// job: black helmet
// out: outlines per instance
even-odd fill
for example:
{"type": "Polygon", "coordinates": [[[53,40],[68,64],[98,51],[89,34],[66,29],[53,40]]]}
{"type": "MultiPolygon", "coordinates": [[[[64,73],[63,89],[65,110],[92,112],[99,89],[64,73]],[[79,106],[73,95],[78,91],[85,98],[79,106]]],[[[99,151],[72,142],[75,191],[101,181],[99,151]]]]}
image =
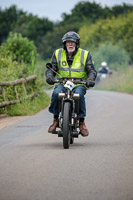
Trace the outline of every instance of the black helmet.
{"type": "Polygon", "coordinates": [[[76,43],[76,49],[78,49],[80,45],[80,37],[76,32],[70,31],[68,32],[64,35],[62,39],[63,47],[65,50],[66,48],[66,44],[65,46],[66,42],[67,41],[72,41],[76,43]]]}

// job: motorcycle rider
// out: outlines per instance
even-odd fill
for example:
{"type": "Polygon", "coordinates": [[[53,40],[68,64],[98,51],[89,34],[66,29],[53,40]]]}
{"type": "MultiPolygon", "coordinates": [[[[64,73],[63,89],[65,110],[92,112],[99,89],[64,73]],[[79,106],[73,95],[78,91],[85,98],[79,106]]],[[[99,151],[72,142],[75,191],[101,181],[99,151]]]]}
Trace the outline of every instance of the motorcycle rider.
{"type": "Polygon", "coordinates": [[[107,63],[106,62],[102,62],[101,65],[102,66],[98,69],[98,73],[103,74],[108,74],[109,72],[109,68],[107,67],[107,63]]]}
{"type": "MultiPolygon", "coordinates": [[[[95,81],[97,73],[93,65],[91,55],[89,52],[80,48],[80,37],[76,32],[70,31],[69,31],[62,37],[63,48],[58,49],[54,52],[51,60],[52,68],[55,71],[63,77],[74,77],[86,79],[86,87],[83,85],[76,85],[76,87],[74,87],[73,92],[76,93],[80,94],[79,105],[79,112],[77,116],[79,120],[79,128],[82,136],[88,136],[89,132],[85,124],[86,108],[84,95],[86,94],[86,89],[95,85],[94,81],[95,81]]],[[[64,88],[63,84],[59,84],[57,85],[56,85],[52,94],[51,100],[51,104],[49,108],[49,112],[53,113],[54,116],[53,123],[49,128],[47,131],[51,133],[55,131],[59,124],[58,115],[59,117],[58,106],[58,94],[62,91],[66,91],[65,86],[64,88]]],[[[56,74],[52,70],[48,69],[46,71],[46,82],[51,85],[55,84],[54,83],[54,78],[56,74]]]]}

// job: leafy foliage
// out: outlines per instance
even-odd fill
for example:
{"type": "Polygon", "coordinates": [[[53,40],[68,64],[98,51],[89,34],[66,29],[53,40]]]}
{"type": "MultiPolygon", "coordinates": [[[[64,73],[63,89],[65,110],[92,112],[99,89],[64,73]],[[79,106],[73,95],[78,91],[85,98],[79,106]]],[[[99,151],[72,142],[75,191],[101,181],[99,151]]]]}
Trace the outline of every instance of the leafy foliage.
{"type": "MultiPolygon", "coordinates": [[[[22,78],[27,77],[33,74],[33,72],[29,64],[23,63],[19,63],[13,60],[11,56],[4,57],[3,58],[1,54],[0,57],[0,81],[2,82],[9,81],[13,81],[22,78]]],[[[5,87],[6,96],[6,100],[14,100],[15,98],[14,88],[12,87],[5,87]]],[[[17,90],[19,97],[20,97],[24,96],[24,92],[22,86],[20,85],[17,86],[17,90]]],[[[26,86],[26,88],[29,95],[35,87],[35,82],[33,83],[31,83],[29,87],[29,85],[26,86]]],[[[2,102],[2,96],[0,96],[0,102],[2,102]]]]}
{"type": "Polygon", "coordinates": [[[109,66],[113,69],[115,70],[119,70],[117,69],[124,66],[127,66],[129,62],[129,56],[125,49],[121,47],[121,44],[113,45],[110,43],[108,44],[101,44],[97,49],[92,52],[93,57],[95,66],[97,70],[100,66],[100,63],[104,61],[106,61],[108,65],[109,66]]]}
{"type": "Polygon", "coordinates": [[[82,47],[91,49],[92,50],[99,47],[100,44],[105,43],[109,43],[116,44],[120,42],[121,42],[123,48],[127,51],[130,56],[130,61],[133,62],[133,53],[132,55],[133,49],[133,36],[132,38],[133,32],[133,25],[132,27],[133,21],[133,13],[130,13],[125,16],[123,16],[123,15],[116,18],[114,17],[110,19],[103,20],[99,20],[97,23],[90,26],[82,26],[84,27],[80,28],[79,33],[81,37],[81,43],[82,47]]]}
{"type": "Polygon", "coordinates": [[[4,56],[0,55],[0,81],[13,81],[13,80],[29,76],[33,74],[33,69],[32,71],[31,65],[24,63],[19,63],[13,60],[11,56],[4,56]]]}
{"type": "Polygon", "coordinates": [[[37,55],[36,47],[35,47],[34,43],[27,38],[23,38],[20,34],[14,33],[16,34],[10,33],[10,34],[5,44],[4,42],[2,46],[1,47],[0,52],[3,56],[8,56],[8,55],[12,56],[13,60],[14,60],[20,63],[24,62],[27,63],[31,64],[33,61],[34,60],[36,59],[37,55]]]}
{"type": "Polygon", "coordinates": [[[37,46],[38,46],[38,43],[41,39],[48,31],[52,31],[53,29],[53,23],[46,18],[42,18],[42,19],[36,16],[34,16],[31,14],[27,15],[23,15],[17,22],[14,29],[13,28],[13,32],[21,33],[23,37],[28,37],[29,39],[34,41],[37,46]]]}
{"type": "Polygon", "coordinates": [[[71,26],[61,26],[55,27],[53,32],[48,32],[42,39],[42,41],[38,48],[39,51],[41,56],[43,59],[47,59],[52,56],[53,52],[58,48],[61,48],[62,46],[62,38],[65,33],[71,29],[72,31],[73,29],[73,25],[69,25],[71,26]]]}
{"type": "MultiPolygon", "coordinates": [[[[107,6],[103,8],[100,4],[99,4],[95,2],[81,1],[77,3],[73,9],[72,9],[70,14],[63,13],[62,15],[63,21],[62,20],[61,24],[69,24],[73,23],[74,24],[78,22],[79,25],[83,25],[84,21],[86,23],[87,21],[93,23],[97,22],[99,19],[103,19],[110,18],[113,16],[117,17],[117,16],[121,14],[125,14],[131,11],[133,11],[133,6],[123,3],[123,5],[118,5],[114,6],[111,8],[107,7],[107,6]]],[[[80,27],[81,26],[77,27],[80,28],[80,27]]]]}
{"type": "MultiPolygon", "coordinates": [[[[0,114],[4,113],[12,115],[17,115],[32,114],[38,111],[49,104],[49,99],[46,94],[45,95],[43,91],[42,93],[42,85],[46,85],[46,84],[42,75],[42,73],[40,77],[38,73],[38,75],[37,79],[29,82],[25,84],[27,95],[28,95],[34,92],[34,91],[38,91],[39,92],[39,96],[34,99],[36,100],[30,100],[22,102],[21,105],[17,104],[18,105],[7,106],[6,109],[0,109],[0,114]]],[[[37,73],[37,67],[35,63],[34,64],[34,69],[33,66],[33,62],[29,63],[25,63],[23,59],[22,62],[18,62],[15,58],[17,58],[13,56],[16,54],[11,52],[10,50],[10,54],[6,55],[3,53],[8,51],[6,48],[2,51],[2,54],[0,54],[0,81],[3,82],[8,81],[12,81],[32,75],[33,75],[34,72],[37,73]]],[[[15,92],[13,86],[5,86],[4,89],[5,89],[5,93],[6,101],[9,101],[17,99],[16,98],[15,92]]],[[[17,39],[16,39],[19,45],[19,49],[23,48],[24,42],[31,44],[29,40],[26,37],[26,41],[24,40],[23,40],[22,36],[17,34],[17,39]],[[19,42],[22,41],[24,41],[23,42],[19,42]]],[[[18,94],[18,98],[24,98],[26,94],[25,93],[23,87],[23,85],[17,85],[16,88],[18,94]]],[[[4,101],[3,100],[1,88],[0,89],[0,102],[4,101]]],[[[8,42],[4,44],[5,46],[1,48],[7,47],[9,47],[9,40],[6,41],[8,42]]],[[[32,57],[35,61],[35,57],[33,54],[32,57]]],[[[26,50],[28,50],[27,46],[25,46],[26,50]]],[[[44,70],[43,68],[42,71],[44,70]]]]}
{"type": "Polygon", "coordinates": [[[15,5],[10,6],[12,7],[7,8],[4,10],[0,9],[0,44],[5,41],[10,31],[12,31],[16,24],[20,17],[21,18],[24,14],[25,16],[25,12],[21,11],[23,10],[18,10],[15,5]]]}
{"type": "Polygon", "coordinates": [[[102,10],[103,10],[101,6],[98,4],[94,2],[93,3],[82,1],[78,3],[77,3],[73,9],[72,8],[71,14],[68,15],[68,14],[63,13],[62,18],[63,16],[63,22],[61,23],[67,23],[67,24],[78,22],[85,21],[85,19],[87,19],[91,21],[91,22],[95,22],[98,18],[102,16],[102,10]]]}

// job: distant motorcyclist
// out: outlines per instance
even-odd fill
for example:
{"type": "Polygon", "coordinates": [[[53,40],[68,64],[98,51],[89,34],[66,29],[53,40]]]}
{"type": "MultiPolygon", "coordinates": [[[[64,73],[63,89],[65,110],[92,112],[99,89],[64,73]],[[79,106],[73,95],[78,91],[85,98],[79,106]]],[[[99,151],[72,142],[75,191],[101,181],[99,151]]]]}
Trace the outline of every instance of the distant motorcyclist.
{"type": "MultiPolygon", "coordinates": [[[[80,37],[76,32],[70,31],[69,31],[62,37],[63,48],[57,49],[54,53],[51,60],[52,68],[54,71],[58,72],[59,75],[63,77],[74,77],[86,79],[86,87],[83,85],[76,85],[76,87],[74,87],[73,92],[76,93],[80,94],[79,105],[79,112],[77,116],[79,120],[79,127],[82,136],[88,136],[89,133],[84,121],[84,119],[86,115],[86,108],[84,95],[86,94],[86,89],[94,86],[94,83],[97,73],[93,65],[91,55],[89,52],[80,48],[80,37]]],[[[59,114],[58,107],[58,94],[62,91],[66,92],[66,90],[64,86],[65,85],[59,84],[55,86],[52,96],[51,100],[51,104],[49,108],[49,112],[53,113],[54,117],[53,123],[49,128],[48,132],[52,133],[53,132],[55,131],[58,126],[59,122],[58,118],[59,114]]],[[[47,69],[46,74],[46,81],[47,83],[52,85],[54,82],[54,76],[57,74],[52,71],[53,70],[47,69]]]]}
{"type": "Polygon", "coordinates": [[[101,65],[102,66],[98,69],[98,73],[103,74],[108,74],[109,72],[109,67],[108,67],[106,62],[102,62],[101,65]]]}

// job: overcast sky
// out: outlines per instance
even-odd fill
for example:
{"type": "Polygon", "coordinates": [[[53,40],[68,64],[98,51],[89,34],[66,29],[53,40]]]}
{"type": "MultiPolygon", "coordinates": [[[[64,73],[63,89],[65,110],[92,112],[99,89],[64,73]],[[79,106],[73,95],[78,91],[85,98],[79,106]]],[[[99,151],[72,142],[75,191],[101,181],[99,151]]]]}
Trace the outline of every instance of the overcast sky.
{"type": "MultiPolygon", "coordinates": [[[[18,7],[17,8],[24,10],[22,11],[27,11],[27,13],[31,13],[35,15],[37,15],[42,18],[42,17],[46,17],[50,20],[55,21],[53,22],[60,21],[61,19],[61,14],[65,12],[65,13],[69,14],[74,7],[80,0],[0,0],[0,7],[3,9],[7,8],[14,4],[18,7]]],[[[133,5],[133,0],[95,0],[96,3],[100,3],[102,7],[106,5],[110,7],[114,5],[121,5],[124,1],[124,3],[131,4],[133,5]]],[[[93,0],[90,0],[90,2],[93,2],[93,0]]]]}

